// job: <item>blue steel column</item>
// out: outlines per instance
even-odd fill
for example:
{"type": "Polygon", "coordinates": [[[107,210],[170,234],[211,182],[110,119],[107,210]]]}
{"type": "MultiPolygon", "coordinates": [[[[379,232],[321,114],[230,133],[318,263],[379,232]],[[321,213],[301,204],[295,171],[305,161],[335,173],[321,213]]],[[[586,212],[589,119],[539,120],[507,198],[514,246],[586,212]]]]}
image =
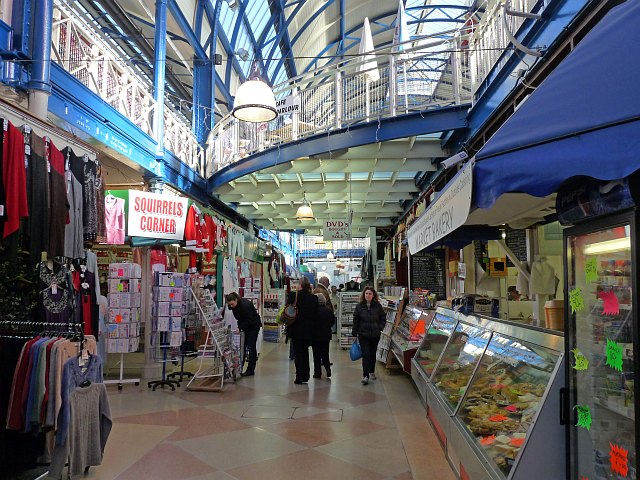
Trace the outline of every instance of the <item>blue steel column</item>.
{"type": "Polygon", "coordinates": [[[40,118],[46,118],[48,110],[48,97],[51,92],[51,83],[50,70],[53,14],[53,0],[35,0],[34,5],[34,10],[31,39],[33,39],[32,48],[32,59],[30,75],[30,79],[28,84],[29,92],[29,110],[35,115],[40,118]]]}
{"type": "Polygon", "coordinates": [[[165,79],[166,55],[167,6],[167,0],[156,0],[155,23],[155,36],[154,49],[155,53],[154,74],[154,99],[156,103],[156,107],[154,113],[153,125],[154,137],[157,143],[156,154],[156,159],[161,162],[164,157],[164,148],[163,141],[164,137],[165,79]]]}

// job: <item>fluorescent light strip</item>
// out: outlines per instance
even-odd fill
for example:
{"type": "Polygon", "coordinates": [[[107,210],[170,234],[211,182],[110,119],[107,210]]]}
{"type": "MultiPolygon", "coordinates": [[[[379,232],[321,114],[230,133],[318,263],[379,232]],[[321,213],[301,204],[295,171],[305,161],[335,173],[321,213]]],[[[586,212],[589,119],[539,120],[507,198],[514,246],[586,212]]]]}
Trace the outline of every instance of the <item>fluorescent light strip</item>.
{"type": "Polygon", "coordinates": [[[621,238],[612,240],[604,241],[584,246],[584,255],[593,255],[605,253],[609,253],[621,251],[630,250],[631,246],[630,237],[621,238]]]}

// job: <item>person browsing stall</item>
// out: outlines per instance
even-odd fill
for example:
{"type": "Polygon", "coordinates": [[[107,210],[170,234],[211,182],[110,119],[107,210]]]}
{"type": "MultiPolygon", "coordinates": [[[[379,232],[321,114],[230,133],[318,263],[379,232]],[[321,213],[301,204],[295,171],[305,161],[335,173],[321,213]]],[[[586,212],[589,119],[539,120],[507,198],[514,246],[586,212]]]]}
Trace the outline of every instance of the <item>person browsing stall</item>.
{"type": "Polygon", "coordinates": [[[376,378],[375,374],[376,352],[381,333],[385,326],[386,320],[386,315],[379,301],[377,292],[371,287],[365,287],[360,297],[360,301],[356,306],[354,313],[354,318],[352,332],[352,336],[357,337],[361,347],[362,353],[362,360],[363,376],[361,383],[365,385],[376,378]]]}
{"type": "Polygon", "coordinates": [[[331,378],[331,372],[329,356],[329,347],[332,336],[332,327],[336,321],[334,313],[327,305],[325,297],[320,293],[315,293],[318,300],[318,311],[316,321],[314,325],[312,345],[312,349],[314,362],[314,373],[313,378],[320,379],[322,375],[321,370],[322,365],[325,366],[327,378],[331,378]]]}
{"type": "Polygon", "coordinates": [[[314,289],[312,293],[316,294],[322,294],[326,300],[325,304],[333,313],[334,309],[331,300],[331,295],[329,289],[330,282],[328,277],[322,276],[318,281],[318,286],[314,289]]]}
{"type": "Polygon", "coordinates": [[[287,337],[291,339],[293,347],[295,365],[296,369],[295,384],[302,384],[307,383],[310,377],[309,348],[312,344],[313,338],[314,323],[316,322],[318,310],[318,299],[315,295],[311,293],[311,285],[308,277],[301,277],[298,292],[291,291],[288,298],[288,304],[296,304],[298,312],[294,323],[287,327],[287,337]]]}
{"type": "Polygon", "coordinates": [[[244,298],[240,298],[236,292],[232,292],[226,296],[227,307],[232,311],[237,321],[239,329],[245,333],[245,348],[248,352],[249,359],[247,369],[240,374],[243,376],[251,376],[255,374],[255,368],[257,360],[257,348],[256,346],[259,332],[262,327],[262,323],[259,315],[251,300],[244,298]]]}

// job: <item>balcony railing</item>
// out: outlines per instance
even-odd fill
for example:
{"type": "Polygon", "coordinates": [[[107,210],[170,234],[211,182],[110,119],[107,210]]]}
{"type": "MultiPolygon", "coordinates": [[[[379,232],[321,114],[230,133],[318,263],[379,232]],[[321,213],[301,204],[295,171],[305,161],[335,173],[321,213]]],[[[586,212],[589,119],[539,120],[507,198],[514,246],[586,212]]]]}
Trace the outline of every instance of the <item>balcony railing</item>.
{"type": "Polygon", "coordinates": [[[375,51],[379,80],[373,81],[364,66],[369,62],[358,57],[322,67],[292,79],[273,88],[276,99],[286,99],[291,104],[299,105],[299,109],[285,112],[269,123],[256,124],[239,121],[227,114],[216,126],[209,136],[206,174],[210,175],[222,168],[250,155],[296,140],[337,129],[404,114],[468,103],[472,100],[468,61],[468,53],[461,49],[459,37],[448,40],[433,38],[421,39],[420,44],[401,53],[393,53],[389,47],[375,51]]]}
{"type": "MultiPolygon", "coordinates": [[[[157,106],[152,93],[152,86],[135,71],[122,56],[106,43],[100,35],[64,2],[56,1],[54,9],[52,40],[52,59],[94,93],[99,96],[138,127],[141,131],[154,138],[153,117],[157,106]]],[[[204,157],[205,151],[198,143],[187,122],[167,104],[163,110],[165,123],[163,142],[165,148],[172,153],[181,161],[203,176],[205,164],[204,157]]]]}
{"type": "MultiPolygon", "coordinates": [[[[509,46],[510,42],[504,23],[514,36],[526,19],[519,16],[507,15],[504,22],[503,0],[489,0],[481,22],[476,27],[470,38],[470,71],[472,91],[474,95],[492,69],[501,67],[498,63],[504,51],[509,46]]],[[[540,0],[511,0],[510,7],[512,11],[531,13],[540,0]]],[[[505,62],[506,58],[502,57],[505,62]]]]}

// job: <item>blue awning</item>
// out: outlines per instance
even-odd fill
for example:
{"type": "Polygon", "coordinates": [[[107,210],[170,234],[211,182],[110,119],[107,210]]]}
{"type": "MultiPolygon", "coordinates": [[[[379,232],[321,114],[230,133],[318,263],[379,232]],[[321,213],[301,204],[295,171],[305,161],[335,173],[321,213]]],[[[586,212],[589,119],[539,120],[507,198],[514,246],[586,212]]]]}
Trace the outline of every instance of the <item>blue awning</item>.
{"type": "Polygon", "coordinates": [[[522,192],[538,197],[546,196],[556,191],[562,182],[573,176],[584,175],[603,180],[611,180],[627,176],[640,168],[640,92],[639,88],[640,68],[640,30],[634,19],[640,19],[640,1],[629,0],[610,11],[585,37],[576,48],[541,84],[476,155],[476,165],[474,171],[474,204],[481,208],[490,208],[501,194],[508,192],[522,192]]]}

